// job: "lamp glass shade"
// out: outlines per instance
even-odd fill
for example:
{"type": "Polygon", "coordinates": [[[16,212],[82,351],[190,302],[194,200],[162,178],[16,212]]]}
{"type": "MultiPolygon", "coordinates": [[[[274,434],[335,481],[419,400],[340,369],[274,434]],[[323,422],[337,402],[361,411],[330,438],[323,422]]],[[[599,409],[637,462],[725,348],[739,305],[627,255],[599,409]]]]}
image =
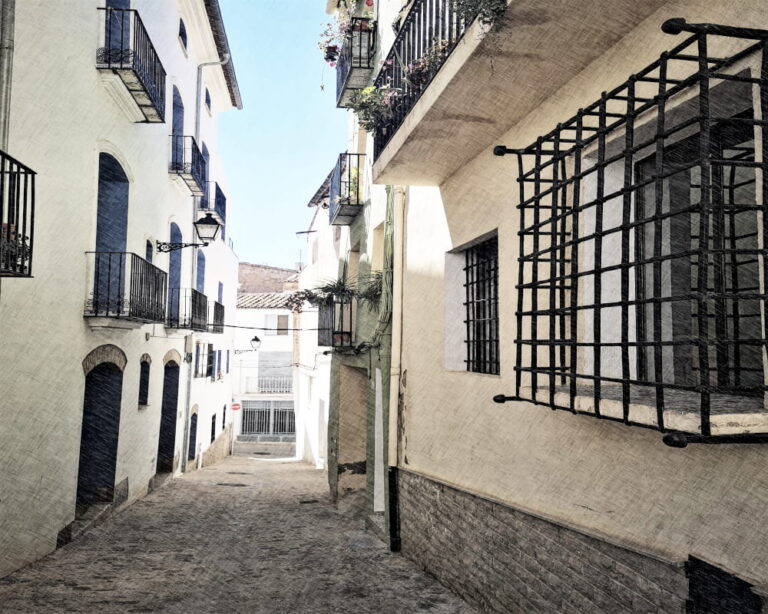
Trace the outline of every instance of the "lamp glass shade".
{"type": "Polygon", "coordinates": [[[206,243],[214,241],[221,225],[213,218],[211,213],[207,213],[205,217],[200,219],[194,223],[199,240],[206,243]]]}
{"type": "Polygon", "coordinates": [[[258,350],[261,344],[261,340],[257,337],[259,336],[254,336],[252,340],[251,341],[251,345],[254,350],[258,350]]]}

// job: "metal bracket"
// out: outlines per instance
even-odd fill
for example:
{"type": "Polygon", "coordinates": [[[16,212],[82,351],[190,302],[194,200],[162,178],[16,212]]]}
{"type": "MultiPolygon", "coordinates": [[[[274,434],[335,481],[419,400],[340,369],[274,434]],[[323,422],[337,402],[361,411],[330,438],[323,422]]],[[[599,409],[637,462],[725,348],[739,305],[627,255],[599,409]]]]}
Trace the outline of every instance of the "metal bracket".
{"type": "Polygon", "coordinates": [[[181,249],[188,247],[204,247],[208,245],[208,243],[184,243],[166,242],[156,241],[156,248],[159,253],[169,252],[181,249]]]}

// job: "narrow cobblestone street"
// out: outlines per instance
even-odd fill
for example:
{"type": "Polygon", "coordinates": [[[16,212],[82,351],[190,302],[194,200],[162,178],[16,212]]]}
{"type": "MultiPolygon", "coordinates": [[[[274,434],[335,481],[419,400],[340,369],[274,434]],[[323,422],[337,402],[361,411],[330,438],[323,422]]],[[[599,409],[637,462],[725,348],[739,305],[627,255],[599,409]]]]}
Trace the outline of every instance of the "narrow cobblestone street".
{"type": "Polygon", "coordinates": [[[434,580],[399,555],[390,554],[384,544],[364,528],[363,520],[349,513],[341,513],[331,506],[323,473],[303,464],[253,456],[244,452],[211,466],[176,479],[62,549],[0,581],[0,613],[65,612],[304,613],[470,613],[474,611],[434,580]]]}

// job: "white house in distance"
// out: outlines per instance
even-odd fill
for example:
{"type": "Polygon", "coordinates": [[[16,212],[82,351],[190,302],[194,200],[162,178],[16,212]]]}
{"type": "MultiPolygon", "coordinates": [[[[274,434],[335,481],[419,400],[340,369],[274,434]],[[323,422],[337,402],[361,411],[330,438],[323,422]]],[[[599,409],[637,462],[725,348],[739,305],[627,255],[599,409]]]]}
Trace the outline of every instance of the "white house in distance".
{"type": "MultiPolygon", "coordinates": [[[[0,365],[14,365],[0,376],[0,462],[5,469],[0,476],[0,577],[70,541],[92,518],[138,499],[155,486],[157,480],[211,461],[229,452],[231,441],[231,332],[237,287],[237,261],[227,240],[231,213],[226,180],[218,152],[218,114],[243,105],[217,0],[83,0],[76,2],[15,2],[15,10],[2,16],[12,21],[12,78],[0,78],[4,102],[10,96],[10,107],[3,107],[2,165],[19,181],[27,211],[2,206],[2,293],[0,297],[0,365]],[[219,224],[215,238],[203,241],[194,224],[204,219],[219,224]],[[12,161],[23,161],[29,173],[12,161]]],[[[4,191],[3,204],[16,196],[4,191]]]]}
{"type": "Polygon", "coordinates": [[[235,336],[235,381],[234,396],[240,406],[239,417],[235,419],[235,430],[238,440],[265,442],[295,442],[295,427],[292,366],[294,353],[293,315],[289,307],[290,291],[239,294],[237,301],[237,330],[235,336]]]}
{"type": "MultiPolygon", "coordinates": [[[[327,467],[327,446],[330,393],[331,348],[318,345],[318,333],[319,323],[317,307],[305,301],[299,314],[299,345],[295,379],[296,385],[297,456],[319,468],[327,467]]],[[[299,290],[312,290],[338,277],[339,257],[338,252],[341,235],[349,230],[345,227],[328,225],[328,196],[330,174],[307,205],[313,208],[313,216],[306,234],[308,249],[308,262],[299,275],[299,290]]]]}

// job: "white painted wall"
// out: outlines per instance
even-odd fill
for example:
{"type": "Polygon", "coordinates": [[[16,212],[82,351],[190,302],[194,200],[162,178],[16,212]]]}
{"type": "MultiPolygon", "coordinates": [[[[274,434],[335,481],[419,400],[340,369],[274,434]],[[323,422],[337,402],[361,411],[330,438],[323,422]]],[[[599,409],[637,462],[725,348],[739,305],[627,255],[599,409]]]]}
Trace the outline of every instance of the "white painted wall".
{"type": "MultiPolygon", "coordinates": [[[[98,32],[97,1],[61,2],[26,0],[17,4],[9,153],[38,172],[33,279],[3,279],[0,300],[0,363],[4,366],[0,380],[0,459],[5,469],[0,476],[0,543],[0,576],[54,549],[58,532],[74,518],[84,380],[82,360],[95,347],[113,343],[125,353],[128,361],[124,374],[116,482],[129,478],[129,500],[143,495],[154,472],[161,402],[163,358],[171,348],[185,356],[184,333],[166,331],[162,324],[144,325],[131,330],[93,329],[83,317],[83,302],[86,295],[85,252],[95,248],[98,153],[107,151],[120,161],[130,180],[127,250],[144,256],[146,240],[168,240],[169,222],[177,222],[187,242],[193,240],[193,200],[168,173],[170,123],[138,124],[131,121],[109,93],[95,65],[98,32]],[[137,408],[139,357],[144,353],[151,355],[150,402],[146,408],[137,408]]],[[[193,134],[197,63],[218,57],[201,0],[133,0],[167,72],[166,117],[170,118],[172,85],[177,85],[185,103],[185,134],[193,134]],[[190,44],[186,55],[177,39],[178,20],[184,16],[190,44]]],[[[201,139],[211,152],[211,176],[227,190],[217,152],[217,113],[231,107],[221,68],[206,68],[202,77],[213,98],[214,115],[201,118],[201,139]]],[[[236,259],[224,241],[206,248],[206,293],[215,300],[217,281],[224,281],[228,322],[233,316],[237,269],[236,259]]],[[[189,404],[200,406],[198,442],[209,445],[210,416],[231,399],[230,377],[217,383],[192,381],[189,404]]],[[[187,363],[182,363],[176,448],[181,452],[186,403],[187,363]]],[[[193,248],[183,250],[182,280],[192,282],[193,248]]],[[[221,349],[231,347],[231,332],[222,335],[202,334],[194,337],[211,340],[221,349]]],[[[155,253],[154,264],[168,271],[168,255],[155,253]]]]}

